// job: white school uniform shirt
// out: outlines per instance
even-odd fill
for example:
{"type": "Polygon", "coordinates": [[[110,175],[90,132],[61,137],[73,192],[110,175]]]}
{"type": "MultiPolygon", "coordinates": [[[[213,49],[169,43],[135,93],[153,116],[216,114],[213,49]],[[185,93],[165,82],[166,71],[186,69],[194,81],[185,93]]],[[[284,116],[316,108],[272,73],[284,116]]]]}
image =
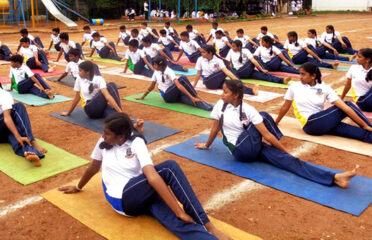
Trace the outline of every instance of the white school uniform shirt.
{"type": "Polygon", "coordinates": [[[318,41],[318,46],[319,46],[324,43],[323,39],[322,39],[317,36],[318,37],[312,38],[305,38],[304,41],[307,45],[310,45],[314,47],[315,48],[317,47],[317,43],[318,41]]]}
{"type": "Polygon", "coordinates": [[[365,95],[372,87],[372,80],[371,80],[367,82],[366,80],[366,76],[368,72],[372,70],[372,68],[371,68],[367,70],[361,65],[352,65],[346,75],[346,77],[351,79],[352,91],[354,98],[355,101],[357,101],[357,97],[358,98],[365,95]]]}
{"type": "Polygon", "coordinates": [[[120,32],[119,34],[119,38],[124,39],[129,36],[131,36],[131,35],[130,31],[126,30],[124,32],[120,32]]]}
{"type": "Polygon", "coordinates": [[[14,101],[11,95],[8,91],[4,90],[1,87],[0,90],[0,115],[3,114],[4,111],[11,110],[14,103],[14,101]]]}
{"type": "MultiPolygon", "coordinates": [[[[263,122],[263,118],[256,109],[247,103],[243,102],[242,109],[242,120],[240,120],[240,105],[235,107],[231,104],[227,104],[226,108],[224,112],[223,126],[222,127],[224,135],[229,143],[236,145],[237,140],[241,133],[245,131],[243,125],[247,126],[247,125],[251,123],[255,125],[259,124],[263,122]]],[[[218,120],[221,118],[223,105],[224,105],[224,101],[222,99],[217,102],[212,111],[210,115],[213,119],[218,120]]]]}
{"type": "Polygon", "coordinates": [[[97,31],[91,31],[91,33],[84,33],[83,38],[83,42],[88,42],[89,44],[90,40],[91,42],[93,38],[92,35],[97,31]]]}
{"type": "Polygon", "coordinates": [[[141,58],[146,57],[146,55],[150,56],[150,58],[154,58],[155,57],[160,53],[157,51],[161,50],[161,47],[157,44],[152,43],[149,47],[143,47],[142,51],[141,52],[141,58]]]}
{"type": "Polygon", "coordinates": [[[54,45],[58,44],[60,41],[60,37],[59,39],[60,34],[59,33],[56,37],[54,34],[51,34],[51,41],[53,41],[54,45]]]}
{"type": "Polygon", "coordinates": [[[22,66],[18,68],[16,68],[10,67],[9,77],[12,79],[14,79],[15,83],[17,84],[24,80],[33,76],[34,76],[34,74],[31,70],[26,64],[22,64],[22,66]]]}
{"type": "Polygon", "coordinates": [[[307,47],[306,43],[303,40],[299,39],[298,38],[297,44],[298,42],[298,46],[294,45],[297,43],[295,42],[290,43],[288,39],[286,41],[285,40],[284,49],[288,49],[291,53],[294,56],[300,52],[303,48],[307,47]]]}
{"type": "Polygon", "coordinates": [[[337,31],[335,31],[334,34],[325,32],[322,33],[321,38],[322,40],[327,42],[328,43],[332,43],[332,39],[336,39],[337,37],[341,36],[339,32],[337,31]]]}
{"type": "Polygon", "coordinates": [[[168,88],[172,86],[175,79],[179,79],[176,76],[176,75],[173,70],[168,67],[167,66],[163,74],[161,71],[155,70],[151,80],[155,82],[157,82],[159,90],[165,93],[166,92],[168,88]],[[164,75],[164,83],[163,80],[162,75],[163,77],[164,75]]]}
{"type": "Polygon", "coordinates": [[[143,44],[142,43],[142,39],[143,37],[139,35],[137,37],[133,37],[131,36],[129,40],[129,42],[134,39],[138,41],[139,45],[143,44]]]}
{"type": "Polygon", "coordinates": [[[72,75],[76,80],[79,76],[79,64],[85,61],[80,59],[79,58],[78,62],[75,62],[71,61],[67,63],[65,72],[67,73],[71,72],[72,75]]]}
{"type": "Polygon", "coordinates": [[[237,36],[233,39],[236,40],[240,40],[242,42],[243,46],[243,48],[249,39],[250,41],[250,37],[246,35],[242,35],[244,36],[240,38],[237,36]]]}
{"type": "Polygon", "coordinates": [[[127,50],[125,53],[125,57],[127,60],[131,59],[132,63],[134,64],[138,63],[144,54],[142,51],[143,50],[137,49],[137,51],[135,52],[133,52],[128,49],[127,50]]]}
{"type": "Polygon", "coordinates": [[[26,61],[31,58],[34,57],[34,56],[35,51],[36,53],[38,52],[38,48],[34,45],[31,45],[27,48],[21,47],[19,53],[20,51],[20,55],[21,55],[25,58],[25,62],[26,61]]]}
{"type": "Polygon", "coordinates": [[[190,32],[188,32],[190,40],[192,40],[196,38],[198,34],[198,31],[197,30],[193,30],[190,32]]]}
{"type": "Polygon", "coordinates": [[[229,41],[227,37],[224,36],[219,39],[215,38],[213,40],[214,45],[215,43],[216,48],[220,50],[224,48],[227,44],[225,44],[229,42],[229,41]]]}
{"type": "Polygon", "coordinates": [[[223,32],[225,31],[221,28],[219,27],[216,29],[212,28],[210,31],[210,36],[211,34],[214,39],[216,38],[215,32],[219,30],[223,32]]]}
{"type": "Polygon", "coordinates": [[[104,47],[106,46],[104,45],[108,42],[106,38],[104,37],[100,37],[100,40],[99,41],[95,41],[93,40],[91,44],[91,47],[96,49],[98,52],[104,47]]]}
{"type": "Polygon", "coordinates": [[[63,52],[67,54],[71,49],[75,49],[76,47],[76,45],[74,41],[70,40],[69,40],[67,44],[62,42],[60,44],[61,49],[63,49],[63,52]]]}
{"type": "Polygon", "coordinates": [[[120,146],[119,145],[115,145],[109,150],[99,148],[99,145],[105,140],[101,137],[98,141],[90,157],[95,160],[102,161],[102,180],[106,188],[106,193],[113,198],[121,199],[122,197],[123,190],[128,181],[134,177],[136,177],[143,173],[142,168],[149,165],[153,165],[151,158],[146,145],[143,139],[137,136],[134,140],[128,140],[120,146]]]}
{"type": "Polygon", "coordinates": [[[265,34],[259,33],[256,39],[259,40],[261,40],[264,36],[268,36],[272,38],[273,39],[274,39],[274,35],[269,32],[268,32],[265,34]]]}
{"type": "Polygon", "coordinates": [[[317,83],[313,87],[308,84],[303,84],[300,82],[295,82],[290,85],[283,99],[293,101],[293,107],[296,118],[300,121],[301,125],[303,126],[307,123],[307,119],[312,115],[324,110],[325,101],[327,100],[329,103],[333,103],[339,99],[338,95],[335,92],[330,86],[323,83],[317,83]]]}
{"type": "Polygon", "coordinates": [[[274,46],[272,46],[272,49],[273,53],[271,56],[270,53],[271,49],[270,48],[262,47],[264,46],[259,46],[256,50],[254,54],[254,56],[259,56],[262,60],[265,64],[266,63],[272,60],[273,58],[281,53],[281,50],[274,46]]]}
{"type": "Polygon", "coordinates": [[[172,34],[176,32],[174,30],[171,26],[168,28],[164,27],[163,29],[166,31],[167,35],[171,34],[172,32],[172,34]]]}
{"type": "Polygon", "coordinates": [[[196,70],[201,71],[202,71],[203,78],[204,77],[208,77],[214,73],[219,71],[226,67],[222,59],[221,59],[214,55],[212,59],[211,60],[207,60],[209,59],[203,57],[199,57],[196,63],[196,67],[195,65],[196,70]]]}
{"type": "Polygon", "coordinates": [[[168,45],[174,41],[174,39],[169,35],[168,35],[165,37],[160,36],[158,42],[164,45],[164,46],[168,45]]]}
{"type": "Polygon", "coordinates": [[[226,57],[226,60],[233,63],[232,64],[234,69],[238,70],[251,59],[253,58],[253,56],[251,52],[248,49],[244,48],[243,47],[241,52],[239,51],[236,52],[231,49],[230,50],[226,57]],[[240,64],[239,59],[241,55],[242,59],[242,61],[240,64]]]}
{"type": "MultiPolygon", "coordinates": [[[[33,35],[29,34],[27,35],[27,39],[28,37],[31,42],[35,40],[35,37],[33,35]]],[[[21,40],[23,37],[20,37],[21,40]]]]}
{"type": "Polygon", "coordinates": [[[74,88],[75,93],[76,92],[80,92],[80,95],[82,99],[82,106],[84,107],[87,101],[91,100],[101,89],[107,88],[106,83],[103,77],[101,76],[95,75],[91,81],[87,79],[81,78],[79,75],[75,81],[74,88]],[[93,90],[90,94],[89,92],[89,87],[92,83],[93,85],[93,90]]]}
{"type": "Polygon", "coordinates": [[[150,27],[146,27],[145,29],[142,29],[142,27],[139,33],[139,36],[140,34],[143,38],[148,36],[152,30],[150,27]]]}
{"type": "Polygon", "coordinates": [[[189,55],[193,54],[194,52],[199,51],[197,50],[201,47],[200,46],[196,41],[192,40],[191,40],[188,42],[181,41],[180,43],[180,47],[179,48],[189,55]]]}

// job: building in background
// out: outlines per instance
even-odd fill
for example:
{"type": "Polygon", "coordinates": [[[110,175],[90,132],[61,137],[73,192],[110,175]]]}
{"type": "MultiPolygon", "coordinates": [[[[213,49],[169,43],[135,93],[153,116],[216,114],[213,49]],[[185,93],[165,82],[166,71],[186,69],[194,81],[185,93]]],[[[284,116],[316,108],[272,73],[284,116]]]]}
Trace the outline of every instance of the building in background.
{"type": "Polygon", "coordinates": [[[312,9],[318,11],[331,11],[344,10],[365,11],[371,11],[372,7],[372,0],[312,0],[312,9]]]}

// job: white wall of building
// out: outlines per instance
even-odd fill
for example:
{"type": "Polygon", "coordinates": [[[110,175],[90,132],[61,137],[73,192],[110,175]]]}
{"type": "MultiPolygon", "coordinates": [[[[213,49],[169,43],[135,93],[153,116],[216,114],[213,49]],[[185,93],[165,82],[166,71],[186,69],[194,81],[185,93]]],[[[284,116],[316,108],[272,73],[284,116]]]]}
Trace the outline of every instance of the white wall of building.
{"type": "Polygon", "coordinates": [[[368,9],[372,7],[372,0],[312,0],[312,9],[319,11],[330,10],[335,10],[333,11],[340,10],[352,10],[365,11],[370,10],[368,9]]]}

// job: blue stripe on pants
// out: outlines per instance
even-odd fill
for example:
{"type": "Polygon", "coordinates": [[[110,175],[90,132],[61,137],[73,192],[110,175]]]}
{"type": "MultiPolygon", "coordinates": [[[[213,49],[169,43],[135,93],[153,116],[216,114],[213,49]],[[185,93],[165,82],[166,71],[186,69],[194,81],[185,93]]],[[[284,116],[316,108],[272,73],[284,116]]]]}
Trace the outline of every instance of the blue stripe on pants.
{"type": "MultiPolygon", "coordinates": [[[[163,98],[165,102],[171,102],[169,103],[179,102],[192,106],[194,106],[193,102],[190,99],[187,95],[180,91],[176,85],[177,84],[173,84],[173,85],[169,87],[163,95],[163,98]]],[[[196,97],[197,93],[189,81],[185,76],[182,76],[178,78],[179,83],[194,97],[196,97]]],[[[196,107],[209,111],[213,110],[213,105],[208,104],[207,102],[201,101],[200,102],[196,102],[195,108],[196,107]]]]}
{"type": "MultiPolygon", "coordinates": [[[[24,94],[29,93],[40,97],[49,99],[48,95],[43,91],[39,91],[41,90],[35,86],[35,82],[30,78],[27,78],[18,83],[18,91],[20,94],[24,94]]],[[[34,76],[40,83],[43,87],[45,89],[51,89],[50,87],[45,81],[39,74],[34,74],[34,76]]]]}
{"type": "MultiPolygon", "coordinates": [[[[100,90],[91,100],[87,101],[87,103],[84,108],[84,110],[88,117],[93,119],[104,118],[116,112],[116,111],[113,107],[109,105],[105,97],[100,90]]],[[[107,90],[111,96],[112,96],[119,107],[121,107],[120,97],[118,91],[116,84],[112,82],[111,82],[107,84],[107,90]]]]}
{"type": "MultiPolygon", "coordinates": [[[[359,98],[357,102],[358,107],[363,111],[370,112],[372,112],[372,88],[363,96],[359,97],[359,98]]],[[[371,79],[370,81],[372,81],[371,79]]]]}
{"type": "MultiPolygon", "coordinates": [[[[29,118],[28,114],[25,107],[22,103],[15,103],[12,107],[11,113],[11,117],[16,128],[21,137],[26,137],[33,142],[35,139],[33,135],[29,118]]],[[[9,130],[4,122],[4,115],[0,113],[0,142],[4,141],[9,142],[12,146],[14,153],[20,156],[24,157],[24,152],[33,152],[37,154],[41,159],[45,156],[38,151],[32,146],[25,144],[24,147],[18,142],[13,134],[9,130]]]]}
{"type": "MultiPolygon", "coordinates": [[[[334,106],[325,110],[312,115],[308,119],[308,120],[303,129],[307,134],[320,136],[321,135],[328,134],[342,137],[355,139],[370,143],[372,143],[372,132],[367,131],[360,127],[350,125],[342,122],[342,120],[348,115],[336,106],[334,106]]],[[[353,103],[349,101],[344,102],[354,110],[357,115],[372,128],[372,125],[369,121],[353,103]]]]}
{"type": "Polygon", "coordinates": [[[171,188],[173,193],[183,206],[186,213],[193,218],[196,223],[188,223],[184,222],[177,217],[161,198],[154,189],[148,182],[145,175],[142,174],[129,180],[129,181],[125,186],[123,191],[122,200],[124,212],[131,216],[136,216],[149,213],[153,215],[161,224],[181,239],[186,240],[216,240],[218,239],[210,234],[203,225],[204,225],[210,221],[195,194],[182,170],[176,162],[172,160],[169,160],[154,166],[155,169],[167,185],[171,188]]]}
{"type": "MultiPolygon", "coordinates": [[[[233,155],[238,161],[246,162],[255,161],[263,161],[282,169],[290,172],[307,179],[324,185],[332,185],[334,180],[334,173],[324,170],[299,159],[272,146],[262,142],[262,137],[254,125],[251,123],[245,131],[239,136],[233,155]]],[[[264,119],[264,123],[267,129],[279,140],[282,136],[282,135],[271,116],[265,112],[260,112],[264,119]]]]}

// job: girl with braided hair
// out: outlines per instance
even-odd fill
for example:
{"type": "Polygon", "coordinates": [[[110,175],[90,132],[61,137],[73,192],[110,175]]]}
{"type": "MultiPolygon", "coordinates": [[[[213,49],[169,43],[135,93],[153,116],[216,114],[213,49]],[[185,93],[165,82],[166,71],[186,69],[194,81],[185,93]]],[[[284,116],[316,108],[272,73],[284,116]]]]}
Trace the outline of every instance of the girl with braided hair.
{"type": "MultiPolygon", "coordinates": [[[[347,37],[343,36],[337,31],[335,31],[335,29],[333,25],[329,25],[327,26],[326,27],[326,31],[322,33],[321,38],[324,41],[328,43],[340,53],[347,53],[351,55],[353,55],[359,51],[354,50],[352,47],[351,43],[347,37]]],[[[328,50],[332,52],[332,49],[328,49],[328,50]]]]}
{"type": "Polygon", "coordinates": [[[290,155],[284,145],[279,141],[283,136],[270,115],[265,112],[259,112],[253,107],[243,101],[243,85],[241,81],[232,80],[224,82],[222,99],[218,101],[211,113],[211,115],[214,120],[212,128],[208,139],[206,143],[196,143],[195,147],[201,149],[209,149],[220,130],[223,136],[223,142],[228,148],[236,160],[241,162],[262,161],[282,169],[293,173],[309,180],[328,186],[336,185],[343,188],[347,187],[351,179],[354,177],[359,166],[351,171],[336,174],[325,169],[308,163],[290,155]],[[270,143],[270,144],[263,142],[263,138],[270,143]]]}

